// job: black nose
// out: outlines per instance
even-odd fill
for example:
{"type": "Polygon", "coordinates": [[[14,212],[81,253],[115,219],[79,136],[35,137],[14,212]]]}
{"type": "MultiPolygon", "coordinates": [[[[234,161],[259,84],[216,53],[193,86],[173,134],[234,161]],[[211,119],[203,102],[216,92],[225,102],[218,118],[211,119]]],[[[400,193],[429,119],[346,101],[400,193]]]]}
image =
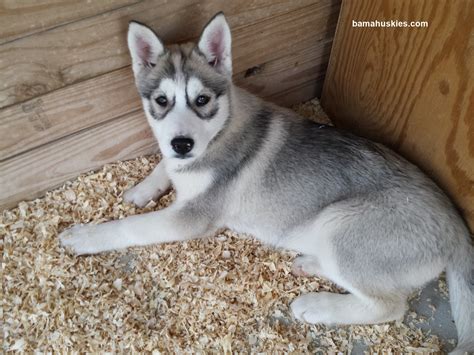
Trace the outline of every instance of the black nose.
{"type": "Polygon", "coordinates": [[[184,155],[188,153],[192,150],[194,143],[193,139],[185,137],[177,137],[173,139],[172,138],[171,145],[172,147],[175,152],[181,155],[184,155]]]}

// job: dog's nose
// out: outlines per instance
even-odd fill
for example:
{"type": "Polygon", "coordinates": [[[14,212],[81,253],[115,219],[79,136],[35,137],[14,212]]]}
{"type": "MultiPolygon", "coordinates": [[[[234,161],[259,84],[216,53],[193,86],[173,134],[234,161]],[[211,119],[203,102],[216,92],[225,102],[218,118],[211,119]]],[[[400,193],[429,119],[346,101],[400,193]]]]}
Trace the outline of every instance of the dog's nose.
{"type": "Polygon", "coordinates": [[[181,155],[184,155],[188,153],[192,150],[194,143],[193,139],[186,137],[177,137],[173,139],[172,138],[171,145],[172,147],[175,152],[181,155]]]}

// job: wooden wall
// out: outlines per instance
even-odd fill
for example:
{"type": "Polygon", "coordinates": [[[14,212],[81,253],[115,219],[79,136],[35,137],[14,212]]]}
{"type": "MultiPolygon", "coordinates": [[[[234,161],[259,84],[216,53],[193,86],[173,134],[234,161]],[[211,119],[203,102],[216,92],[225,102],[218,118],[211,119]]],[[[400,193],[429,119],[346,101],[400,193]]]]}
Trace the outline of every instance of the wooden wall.
{"type": "Polygon", "coordinates": [[[11,206],[20,200],[33,198],[75,176],[82,172],[97,168],[108,162],[152,152],[157,148],[146,123],[134,85],[126,42],[127,23],[132,19],[146,23],[153,27],[167,43],[196,39],[207,20],[218,11],[224,10],[233,31],[233,51],[235,82],[255,93],[283,105],[290,105],[319,95],[327,65],[340,6],[339,0],[230,0],[175,0],[171,1],[115,0],[88,1],[84,0],[28,1],[8,1],[0,3],[0,156],[0,208],[11,206]]]}
{"type": "Polygon", "coordinates": [[[441,185],[455,201],[474,232],[474,0],[366,0],[360,1],[344,0],[322,96],[322,104],[335,123],[393,147],[418,165],[441,185]],[[352,21],[390,20],[429,21],[428,28],[352,28],[352,21]]]}

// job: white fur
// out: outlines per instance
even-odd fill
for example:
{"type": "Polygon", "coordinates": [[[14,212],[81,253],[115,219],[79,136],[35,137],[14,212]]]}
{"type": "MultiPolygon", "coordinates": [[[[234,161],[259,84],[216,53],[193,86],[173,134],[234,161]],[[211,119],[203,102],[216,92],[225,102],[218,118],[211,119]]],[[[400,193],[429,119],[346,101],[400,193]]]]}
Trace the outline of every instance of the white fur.
{"type": "MultiPolygon", "coordinates": [[[[296,319],[312,323],[337,324],[357,324],[378,323],[401,318],[406,310],[406,291],[420,286],[437,275],[446,265],[446,258],[435,254],[423,265],[416,268],[414,263],[405,276],[387,269],[378,273],[379,264],[366,264],[364,258],[370,258],[371,246],[384,236],[385,230],[375,233],[354,250],[360,257],[349,260],[343,260],[344,250],[340,246],[339,231],[358,226],[358,212],[348,209],[342,200],[316,212],[312,220],[308,217],[295,228],[281,228],[288,218],[298,218],[281,210],[280,200],[269,198],[275,190],[283,194],[293,188],[300,188],[310,180],[286,181],[275,173],[274,180],[275,186],[266,186],[268,182],[263,175],[273,164],[287,133],[276,108],[265,140],[256,153],[237,173],[227,186],[217,185],[219,208],[225,205],[225,211],[219,211],[220,221],[213,220],[213,210],[201,205],[209,201],[195,198],[207,191],[216,178],[211,170],[195,170],[191,173],[182,168],[205,153],[209,143],[221,130],[229,116],[229,97],[232,97],[233,113],[225,134],[230,138],[234,132],[239,133],[249,117],[256,117],[256,109],[251,109],[253,99],[249,95],[237,96],[236,89],[231,87],[229,95],[221,95],[218,99],[219,110],[211,120],[200,119],[186,103],[186,91],[192,101],[206,89],[197,78],[190,78],[187,88],[183,75],[178,70],[175,80],[165,79],[152,95],[152,100],[142,99],[149,123],[160,144],[163,160],[148,178],[125,194],[125,200],[142,205],[154,198],[172,182],[177,191],[177,199],[173,205],[166,209],[97,225],[76,226],[60,234],[61,245],[72,248],[76,254],[90,254],[137,245],[145,245],[197,238],[226,225],[239,231],[253,234],[265,243],[303,253],[295,262],[295,273],[317,274],[331,280],[347,290],[350,294],[311,293],[297,297],[290,306],[296,319]],[[193,158],[177,159],[169,143],[177,136],[185,136],[194,139],[193,158]],[[163,93],[175,106],[159,121],[149,114],[150,105],[160,111],[154,99],[163,93]],[[357,261],[355,273],[347,272],[357,261]]],[[[469,311],[473,297],[469,282],[473,266],[465,262],[473,255],[471,245],[459,243],[459,251],[448,264],[448,276],[455,318],[459,329],[460,346],[455,352],[474,349],[472,338],[472,315],[469,311]]],[[[223,15],[219,13],[205,28],[198,44],[200,50],[217,70],[228,75],[232,73],[230,31],[223,15]]],[[[162,44],[152,31],[137,24],[130,24],[129,43],[135,75],[163,51],[162,44]]],[[[453,222],[463,232],[462,223],[442,204],[433,209],[441,220],[440,224],[453,222]]],[[[420,202],[417,210],[430,209],[430,204],[420,202]]],[[[431,194],[430,189],[415,191],[422,196],[431,194]]],[[[412,171],[413,178],[426,182],[412,171]]],[[[414,242],[415,249],[426,244],[414,242]]],[[[409,172],[411,167],[405,163],[404,168],[409,172]]],[[[408,252],[406,248],[392,252],[408,252]]],[[[324,189],[330,180],[323,186],[312,186],[324,189]]],[[[394,192],[389,197],[401,197],[394,192]]],[[[288,169],[296,166],[282,164],[288,169]]],[[[227,144],[225,138],[220,149],[227,144]]],[[[378,227],[374,224],[366,229],[378,227]]]]}
{"type": "Polygon", "coordinates": [[[140,207],[144,207],[149,201],[156,199],[164,193],[170,188],[171,183],[169,178],[165,170],[164,162],[162,160],[155,168],[151,174],[147,177],[140,183],[124,193],[124,199],[126,202],[133,203],[140,207]]]}
{"type": "Polygon", "coordinates": [[[229,116],[228,97],[224,95],[218,98],[219,109],[215,116],[210,120],[203,120],[196,115],[186,104],[186,89],[190,99],[193,100],[198,96],[204,87],[200,81],[196,78],[191,78],[188,82],[188,89],[184,80],[178,80],[164,79],[152,97],[157,97],[164,93],[169,100],[175,99],[175,105],[162,120],[156,120],[149,114],[149,105],[154,105],[155,109],[159,111],[158,105],[152,100],[142,99],[144,108],[148,121],[159,144],[162,153],[165,158],[175,159],[175,153],[171,146],[171,141],[178,136],[184,136],[194,139],[194,146],[191,152],[193,158],[183,160],[179,158],[182,162],[189,163],[204,153],[209,143],[222,128],[229,116]],[[193,96],[188,92],[192,92],[193,96]]]}
{"type": "Polygon", "coordinates": [[[332,239],[344,224],[346,216],[337,208],[328,207],[324,210],[310,223],[295,229],[285,241],[283,247],[303,253],[305,255],[297,259],[293,269],[296,274],[316,274],[331,280],[351,293],[342,295],[324,292],[304,294],[296,298],[291,305],[292,312],[296,319],[314,324],[320,323],[325,324],[372,324],[401,319],[406,310],[406,297],[402,291],[400,295],[393,295],[392,299],[380,299],[374,298],[358,288],[354,287],[350,280],[341,275],[338,265],[338,261],[334,252],[332,239]]]}
{"type": "Polygon", "coordinates": [[[420,283],[424,283],[424,280],[428,280],[436,278],[440,273],[444,270],[445,266],[442,260],[432,260],[430,264],[421,266],[418,268],[416,273],[408,273],[404,274],[404,279],[407,285],[411,285],[413,287],[417,287],[420,283]]]}
{"type": "Polygon", "coordinates": [[[221,12],[213,18],[204,30],[199,41],[198,46],[200,50],[206,57],[209,63],[215,63],[216,68],[223,73],[229,76],[232,76],[232,67],[231,48],[232,42],[230,29],[224,16],[221,12]]]}
{"type": "MultiPolygon", "coordinates": [[[[317,271],[318,275],[328,278],[350,291],[354,291],[351,284],[341,276],[337,265],[337,261],[334,254],[331,240],[337,228],[342,222],[337,213],[330,210],[321,213],[310,223],[295,229],[291,233],[285,240],[285,244],[281,246],[304,254],[313,258],[317,263],[320,266],[317,271]]],[[[314,271],[314,264],[309,263],[307,267],[301,266],[303,270],[312,273],[314,271]]],[[[308,261],[311,260],[308,256],[308,261]]]]}
{"type": "Polygon", "coordinates": [[[172,180],[172,183],[176,191],[177,198],[177,202],[182,202],[190,200],[202,193],[206,191],[213,181],[213,176],[212,171],[194,172],[178,172],[177,170],[181,165],[178,159],[167,160],[166,165],[168,174],[172,180]]]}
{"type": "Polygon", "coordinates": [[[258,201],[252,197],[258,195],[259,191],[254,189],[254,185],[252,182],[258,179],[262,175],[275,154],[277,154],[278,148],[281,143],[284,134],[281,121],[276,119],[271,122],[269,130],[269,135],[252,163],[245,167],[242,171],[239,178],[229,187],[229,193],[227,197],[227,208],[224,218],[227,226],[236,231],[254,235],[258,235],[260,240],[270,245],[275,245],[276,231],[273,230],[272,225],[267,225],[262,222],[268,219],[262,218],[261,213],[265,213],[258,207],[258,201]],[[255,202],[255,206],[249,206],[250,202],[255,202]]]}
{"type": "Polygon", "coordinates": [[[315,276],[313,275],[321,276],[321,268],[317,259],[311,256],[307,255],[301,255],[296,257],[292,265],[292,274],[296,276],[315,276]]]}
{"type": "Polygon", "coordinates": [[[127,40],[132,60],[133,69],[135,76],[146,66],[148,66],[155,62],[159,55],[161,55],[164,51],[164,46],[154,32],[147,27],[135,22],[130,22],[127,40]]]}
{"type": "Polygon", "coordinates": [[[291,305],[291,309],[296,319],[313,324],[372,324],[401,319],[407,307],[403,301],[398,302],[389,300],[380,300],[365,298],[361,298],[353,294],[337,294],[325,292],[303,294],[296,298],[291,305]]]}
{"type": "Polygon", "coordinates": [[[121,220],[117,220],[97,225],[78,225],[61,233],[60,238],[61,244],[65,247],[72,249],[77,254],[93,254],[111,250],[122,249],[131,246],[140,246],[158,243],[162,243],[189,239],[204,235],[207,231],[208,225],[194,221],[190,223],[181,219],[179,213],[182,207],[179,203],[175,203],[171,207],[158,211],[145,214],[131,216],[121,220]]]}
{"type": "Polygon", "coordinates": [[[190,98],[193,99],[197,97],[202,91],[204,88],[203,84],[201,82],[198,78],[194,77],[191,77],[188,82],[187,91],[190,98]]]}

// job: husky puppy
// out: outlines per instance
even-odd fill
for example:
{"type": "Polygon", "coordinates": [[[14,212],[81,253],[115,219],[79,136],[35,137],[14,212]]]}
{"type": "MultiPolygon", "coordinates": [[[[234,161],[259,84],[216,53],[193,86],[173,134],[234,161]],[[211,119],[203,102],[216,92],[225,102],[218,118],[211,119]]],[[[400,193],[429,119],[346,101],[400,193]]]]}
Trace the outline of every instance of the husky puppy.
{"type": "Polygon", "coordinates": [[[330,324],[373,324],[402,318],[407,307],[407,296],[446,269],[454,318],[458,329],[458,346],[454,352],[474,351],[474,300],[473,271],[474,250],[467,227],[447,196],[417,168],[384,146],[331,127],[319,125],[299,117],[293,112],[266,102],[234,86],[232,82],[231,33],[223,13],[218,13],[205,27],[196,46],[191,43],[166,47],[151,29],[134,21],[129,24],[128,41],[136,83],[148,122],[157,138],[163,158],[151,174],[144,181],[125,193],[124,200],[143,206],[152,199],[156,199],[172,186],[176,189],[176,202],[166,209],[97,225],[76,226],[60,234],[61,243],[78,254],[92,254],[129,247],[184,240],[206,236],[223,227],[254,235],[265,243],[302,253],[294,262],[294,272],[298,274],[319,275],[329,279],[351,292],[347,294],[311,293],[297,297],[290,306],[294,316],[303,322],[330,324]]]}

